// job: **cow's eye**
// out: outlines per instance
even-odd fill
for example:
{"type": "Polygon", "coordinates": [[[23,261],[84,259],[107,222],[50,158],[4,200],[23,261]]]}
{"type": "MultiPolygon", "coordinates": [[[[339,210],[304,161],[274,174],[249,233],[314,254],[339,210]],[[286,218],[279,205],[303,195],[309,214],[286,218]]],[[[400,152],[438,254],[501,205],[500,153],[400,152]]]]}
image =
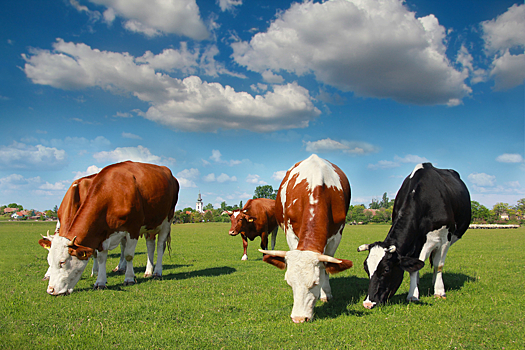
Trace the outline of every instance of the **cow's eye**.
{"type": "Polygon", "coordinates": [[[59,263],[59,267],[62,268],[66,262],[65,260],[61,260],[59,263]]]}

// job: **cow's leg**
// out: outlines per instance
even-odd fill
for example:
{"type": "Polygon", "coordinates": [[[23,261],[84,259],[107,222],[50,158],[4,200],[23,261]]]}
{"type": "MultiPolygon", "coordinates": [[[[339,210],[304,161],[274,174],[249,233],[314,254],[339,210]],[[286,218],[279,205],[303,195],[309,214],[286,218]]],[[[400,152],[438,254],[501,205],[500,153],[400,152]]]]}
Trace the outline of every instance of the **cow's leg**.
{"type": "Polygon", "coordinates": [[[131,239],[129,233],[127,235],[127,240],[124,255],[125,253],[125,258],[127,262],[126,265],[126,270],[125,274],[124,285],[131,285],[136,283],[134,271],[133,266],[133,260],[137,243],[138,243],[138,239],[131,239]]]}
{"type": "Polygon", "coordinates": [[[434,269],[433,278],[434,294],[436,297],[445,299],[446,297],[445,289],[444,284],[442,277],[442,273],[445,262],[445,260],[450,244],[448,241],[446,244],[444,244],[435,252],[433,261],[434,269]]]}
{"type": "MultiPolygon", "coordinates": [[[[321,263],[320,270],[320,300],[324,302],[328,301],[332,299],[331,288],[329,282],[329,276],[324,268],[324,264],[321,263]]],[[[330,238],[327,243],[325,247],[324,254],[331,256],[334,256],[342,237],[342,231],[344,227],[344,223],[340,228],[337,234],[330,238]]]]}
{"type": "Polygon", "coordinates": [[[146,278],[148,278],[152,276],[154,267],[153,262],[155,250],[155,247],[156,239],[154,235],[153,238],[146,237],[147,253],[147,264],[144,276],[146,278]]]}
{"type": "Polygon", "coordinates": [[[274,250],[275,248],[277,232],[278,232],[278,227],[277,227],[272,231],[271,238],[271,249],[274,250]]]}
{"type": "Polygon", "coordinates": [[[107,279],[106,270],[106,264],[107,260],[108,252],[109,251],[105,250],[97,253],[98,271],[97,279],[94,285],[94,289],[99,289],[106,288],[107,279]]]}
{"type": "Polygon", "coordinates": [[[162,226],[158,235],[157,246],[157,259],[155,268],[153,274],[153,278],[159,278],[162,276],[163,268],[162,263],[167,241],[170,237],[171,225],[167,220],[163,222],[162,226]]]}
{"type": "Polygon", "coordinates": [[[268,232],[266,227],[265,230],[261,235],[261,249],[266,250],[268,249],[268,232]]]}
{"type": "MultiPolygon", "coordinates": [[[[98,275],[98,261],[96,257],[94,255],[93,257],[93,264],[92,268],[91,277],[95,276],[93,275],[98,275]]],[[[96,253],[95,255],[97,255],[96,253]]]]}
{"type": "Polygon", "coordinates": [[[241,259],[243,261],[247,260],[248,258],[247,254],[247,250],[248,244],[247,237],[242,234],[241,235],[243,242],[243,247],[244,253],[241,259]]]}
{"type": "Polygon", "coordinates": [[[419,278],[419,271],[415,271],[415,272],[410,273],[410,288],[407,297],[407,301],[412,302],[420,301],[419,300],[419,292],[418,288],[419,278]]]}
{"type": "Polygon", "coordinates": [[[121,253],[119,263],[112,271],[121,274],[125,273],[126,269],[126,266],[127,262],[125,258],[126,240],[126,236],[121,239],[120,245],[120,249],[121,253]]]}

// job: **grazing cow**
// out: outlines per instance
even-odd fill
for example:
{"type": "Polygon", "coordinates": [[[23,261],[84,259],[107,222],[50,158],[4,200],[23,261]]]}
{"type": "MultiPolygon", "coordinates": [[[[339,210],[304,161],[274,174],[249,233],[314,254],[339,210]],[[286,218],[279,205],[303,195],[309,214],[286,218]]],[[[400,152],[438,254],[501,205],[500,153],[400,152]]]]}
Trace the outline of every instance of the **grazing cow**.
{"type": "Polygon", "coordinates": [[[171,222],[178,197],[179,185],[168,168],[149,164],[128,162],[107,166],[93,180],[87,195],[67,229],[59,235],[45,237],[41,245],[49,249],[48,261],[51,269],[50,281],[47,291],[50,295],[70,294],[80,278],[90,256],[98,249],[99,273],[95,284],[96,288],[105,287],[107,281],[105,269],[108,252],[119,244],[122,238],[126,238],[125,256],[127,263],[124,284],[134,284],[133,259],[138,238],[145,234],[147,239],[148,261],[146,272],[153,269],[152,262],[155,247],[154,238],[158,234],[157,253],[157,262],[153,275],[162,276],[162,260],[165,244],[170,236],[171,222]]]}
{"type": "Polygon", "coordinates": [[[441,298],[446,297],[442,276],[442,272],[447,252],[450,246],[463,236],[469,226],[471,215],[471,205],[469,192],[457,172],[453,170],[434,168],[431,163],[425,163],[416,166],[413,171],[404,181],[396,197],[392,217],[392,225],[385,241],[359,246],[358,251],[368,250],[369,254],[363,265],[370,279],[368,294],[363,304],[365,308],[371,309],[377,304],[384,303],[396,292],[402,282],[404,271],[410,272],[410,289],[407,297],[408,301],[419,301],[418,281],[420,269],[424,266],[424,262],[428,257],[434,268],[433,277],[434,295],[441,298]]]}
{"type": "Polygon", "coordinates": [[[281,269],[287,269],[285,279],[293,291],[294,301],[291,317],[294,323],[301,323],[312,319],[314,306],[318,298],[325,301],[332,298],[328,275],[345,270],[353,266],[352,261],[332,258],[341,239],[351,195],[349,182],[345,174],[336,166],[314,154],[307,159],[294,165],[287,173],[280,186],[277,196],[275,208],[277,222],[285,233],[290,251],[260,251],[266,254],[262,260],[281,269]]]}
{"type": "Polygon", "coordinates": [[[242,210],[229,211],[227,212],[230,217],[231,223],[231,227],[228,235],[235,236],[240,233],[243,241],[243,245],[244,253],[241,260],[247,260],[247,254],[248,238],[252,241],[257,237],[261,236],[261,249],[268,249],[268,236],[271,232],[272,236],[271,239],[272,249],[275,248],[276,237],[278,229],[278,225],[275,216],[275,200],[263,198],[249,200],[242,210]]]}
{"type": "MultiPolygon", "coordinates": [[[[69,226],[74,216],[87,195],[87,193],[96,174],[91,175],[74,180],[65,195],[61,203],[57,213],[58,219],[55,230],[55,234],[60,234],[60,228],[63,227],[65,231],[69,226]]],[[[112,271],[123,273],[126,268],[126,261],[124,257],[125,239],[121,240],[121,257],[118,266],[112,271]]],[[[91,277],[98,272],[98,264],[96,259],[94,257],[91,277]]],[[[48,280],[50,273],[50,267],[46,273],[43,280],[48,280]]]]}

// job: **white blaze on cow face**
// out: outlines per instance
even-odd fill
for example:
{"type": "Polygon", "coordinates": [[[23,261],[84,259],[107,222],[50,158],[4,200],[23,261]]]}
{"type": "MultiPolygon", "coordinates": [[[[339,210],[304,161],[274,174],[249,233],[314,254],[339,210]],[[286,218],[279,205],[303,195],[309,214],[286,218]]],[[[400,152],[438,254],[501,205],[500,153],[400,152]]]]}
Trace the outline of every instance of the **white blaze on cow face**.
{"type": "Polygon", "coordinates": [[[369,278],[372,278],[379,264],[384,257],[386,253],[384,249],[380,246],[375,246],[370,249],[369,255],[366,261],[367,266],[369,274],[369,278]]]}
{"type": "Polygon", "coordinates": [[[88,260],[81,260],[76,257],[69,254],[69,249],[68,245],[70,242],[67,238],[56,235],[51,237],[51,245],[48,256],[49,270],[49,282],[47,290],[47,293],[53,295],[69,294],[73,291],[74,287],[79,280],[87,264],[88,260]]]}
{"type": "Polygon", "coordinates": [[[320,294],[320,273],[321,263],[318,259],[319,254],[314,252],[294,250],[286,253],[287,270],[285,276],[286,282],[291,286],[293,291],[294,303],[291,315],[292,320],[297,323],[307,321],[312,319],[315,304],[320,294]]]}

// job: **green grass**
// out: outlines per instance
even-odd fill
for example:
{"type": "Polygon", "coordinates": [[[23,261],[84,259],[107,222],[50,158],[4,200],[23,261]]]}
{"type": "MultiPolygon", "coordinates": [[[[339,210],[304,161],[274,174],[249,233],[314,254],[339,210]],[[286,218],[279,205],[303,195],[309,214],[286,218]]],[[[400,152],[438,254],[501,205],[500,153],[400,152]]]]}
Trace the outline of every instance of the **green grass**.
{"type": "MultiPolygon", "coordinates": [[[[450,249],[444,271],[447,300],[434,299],[431,290],[432,271],[428,265],[423,268],[420,281],[421,303],[405,303],[409,282],[408,274],[396,295],[389,304],[368,311],[361,306],[369,283],[362,266],[367,254],[355,252],[359,245],[384,239],[389,226],[347,226],[336,256],[354,261],[354,267],[330,279],[335,299],[327,303],[317,302],[314,322],[294,325],[289,318],[293,301],[291,289],[284,280],[284,272],[263,262],[258,251],[260,239],[248,243],[248,261],[241,261],[242,251],[241,237],[228,237],[229,224],[188,224],[172,226],[172,254],[164,259],[164,276],[162,280],[142,279],[146,260],[145,240],[139,241],[135,262],[138,285],[123,287],[123,276],[108,273],[108,290],[91,290],[96,278],[89,277],[91,262],[72,294],[64,297],[52,297],[46,294],[47,283],[41,280],[47,268],[46,251],[37,244],[40,234],[54,230],[54,223],[0,223],[0,343],[4,349],[84,349],[95,348],[114,349],[448,349],[525,349],[525,254],[523,250],[525,228],[514,230],[471,230],[450,249]]],[[[110,253],[108,268],[117,265],[119,252],[118,248],[110,253]]],[[[285,238],[280,230],[276,249],[287,249],[285,238]]]]}

